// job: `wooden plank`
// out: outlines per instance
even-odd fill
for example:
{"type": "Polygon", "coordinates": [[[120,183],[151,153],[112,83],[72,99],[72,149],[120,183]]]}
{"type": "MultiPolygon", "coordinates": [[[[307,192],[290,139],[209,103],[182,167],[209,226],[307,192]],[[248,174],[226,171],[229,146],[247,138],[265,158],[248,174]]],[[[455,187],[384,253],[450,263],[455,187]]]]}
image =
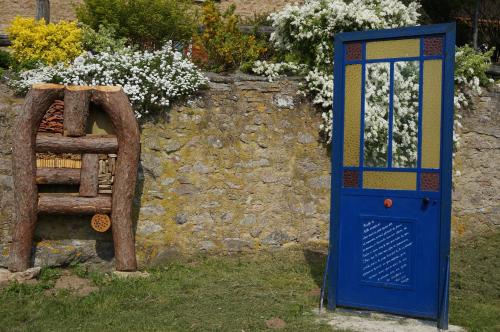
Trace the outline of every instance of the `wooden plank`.
{"type": "Polygon", "coordinates": [[[80,183],[80,169],[74,168],[38,168],[36,171],[36,184],[54,184],[77,185],[80,183]]]}
{"type": "Polygon", "coordinates": [[[81,214],[85,215],[88,214],[92,215],[98,213],[111,213],[112,197],[109,195],[102,195],[95,197],[81,197],[65,193],[63,194],[39,194],[38,205],[38,212],[42,214],[63,214],[68,215],[81,214]]]}
{"type": "Polygon", "coordinates": [[[87,119],[89,115],[89,105],[92,88],[88,86],[69,86],[65,88],[64,107],[64,115],[63,119],[64,135],[77,137],[84,136],[86,127],[87,119]]]}
{"type": "Polygon", "coordinates": [[[84,154],[85,153],[116,153],[118,150],[118,142],[116,136],[92,136],[88,135],[83,137],[67,137],[55,135],[43,134],[39,134],[36,139],[36,152],[70,153],[84,154]]]}
{"type": "Polygon", "coordinates": [[[79,192],[80,196],[85,197],[96,197],[98,193],[98,186],[99,164],[99,155],[95,154],[82,154],[82,165],[80,179],[80,185],[79,192]]]}

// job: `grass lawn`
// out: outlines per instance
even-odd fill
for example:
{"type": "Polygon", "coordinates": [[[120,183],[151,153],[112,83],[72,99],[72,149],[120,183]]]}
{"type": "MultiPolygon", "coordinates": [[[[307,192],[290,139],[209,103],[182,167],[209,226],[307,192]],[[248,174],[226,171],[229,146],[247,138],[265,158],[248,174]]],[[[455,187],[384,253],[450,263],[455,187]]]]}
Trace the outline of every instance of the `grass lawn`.
{"type": "MultiPolygon", "coordinates": [[[[108,331],[112,330],[201,331],[257,331],[266,330],[266,320],[277,317],[287,322],[284,331],[331,331],[330,327],[317,323],[313,310],[318,305],[318,290],[322,276],[324,257],[312,251],[294,249],[262,254],[256,257],[247,256],[219,257],[198,257],[187,261],[172,263],[160,269],[150,270],[151,276],[146,279],[125,280],[107,277],[103,274],[86,272],[82,267],[73,267],[73,273],[91,279],[100,289],[82,298],[66,290],[53,291],[54,281],[62,271],[56,270],[44,270],[37,285],[12,284],[0,291],[0,331],[65,331],[84,330],[108,331]]],[[[500,232],[487,238],[476,239],[454,246],[450,318],[452,324],[466,326],[471,331],[500,331],[500,232]]]]}

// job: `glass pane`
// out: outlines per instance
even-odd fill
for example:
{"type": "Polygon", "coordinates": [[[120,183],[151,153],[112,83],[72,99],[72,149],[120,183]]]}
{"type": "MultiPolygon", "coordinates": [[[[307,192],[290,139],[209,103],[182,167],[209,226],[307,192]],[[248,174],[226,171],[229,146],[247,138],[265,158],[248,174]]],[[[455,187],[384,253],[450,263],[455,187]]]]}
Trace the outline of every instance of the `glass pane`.
{"type": "Polygon", "coordinates": [[[407,61],[405,62],[396,62],[394,69],[394,85],[393,108],[393,131],[392,154],[392,167],[414,168],[417,166],[418,144],[418,120],[419,98],[419,61],[407,61]]]}
{"type": "Polygon", "coordinates": [[[365,90],[364,131],[364,165],[368,167],[387,167],[388,133],[389,122],[388,124],[389,105],[390,67],[389,63],[370,63],[366,65],[365,90]]]}

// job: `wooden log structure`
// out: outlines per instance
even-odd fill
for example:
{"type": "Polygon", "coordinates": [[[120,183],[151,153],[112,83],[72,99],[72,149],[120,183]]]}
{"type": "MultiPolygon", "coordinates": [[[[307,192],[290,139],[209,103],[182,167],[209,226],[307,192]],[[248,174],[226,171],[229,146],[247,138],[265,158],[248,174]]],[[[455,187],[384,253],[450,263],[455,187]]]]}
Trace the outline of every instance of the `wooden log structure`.
{"type": "Polygon", "coordinates": [[[55,184],[74,185],[78,185],[80,182],[80,169],[74,168],[38,168],[36,171],[36,184],[55,184]]]}
{"type": "Polygon", "coordinates": [[[21,113],[18,118],[16,129],[17,139],[14,139],[12,159],[13,163],[14,192],[16,212],[16,218],[13,226],[12,241],[9,254],[9,271],[23,271],[29,268],[32,249],[32,245],[37,217],[37,207],[38,191],[36,181],[36,167],[35,138],[38,127],[45,113],[55,100],[62,98],[64,91],[64,86],[51,84],[41,84],[33,86],[27,95],[21,113]]]}
{"type": "Polygon", "coordinates": [[[43,214],[64,214],[69,215],[88,214],[92,215],[98,213],[111,213],[112,199],[110,195],[102,195],[94,197],[82,197],[74,195],[62,194],[45,194],[39,194],[38,205],[38,213],[43,214]]]}
{"type": "Polygon", "coordinates": [[[36,141],[36,152],[70,153],[82,154],[89,153],[116,153],[118,149],[118,144],[116,136],[95,136],[73,137],[67,137],[56,135],[42,134],[37,136],[36,141]]]}
{"type": "Polygon", "coordinates": [[[98,186],[99,164],[99,155],[95,154],[82,154],[82,165],[80,179],[80,185],[79,192],[80,196],[85,197],[96,197],[98,193],[98,186]]]}
{"type": "Polygon", "coordinates": [[[140,153],[140,134],[138,125],[131,105],[127,97],[124,93],[121,87],[112,87],[104,86],[94,88],[92,95],[92,101],[101,107],[108,115],[116,131],[119,152],[117,157],[115,174],[115,178],[113,186],[112,203],[113,209],[111,215],[113,237],[115,248],[116,270],[132,271],[137,269],[137,263],[135,253],[135,243],[132,224],[132,205],[135,191],[140,153]]]}
{"type": "Polygon", "coordinates": [[[66,89],[64,99],[64,118],[63,122],[64,128],[64,136],[70,136],[79,137],[85,135],[86,125],[89,112],[90,97],[92,92],[91,87],[85,86],[68,86],[66,89]]]}
{"type": "Polygon", "coordinates": [[[132,205],[136,183],[140,150],[140,138],[138,125],[128,99],[120,87],[96,87],[66,88],[62,85],[46,84],[33,85],[27,96],[17,124],[17,137],[14,141],[13,154],[13,171],[16,207],[16,218],[13,228],[8,269],[13,272],[26,270],[30,264],[34,232],[38,213],[82,214],[111,213],[112,230],[115,249],[116,269],[123,271],[133,271],[137,269],[134,235],[132,225],[132,205]],[[116,132],[116,136],[93,136],[69,137],[36,133],[44,115],[56,99],[64,98],[66,93],[69,97],[64,99],[69,103],[72,113],[69,122],[64,118],[66,134],[77,136],[85,133],[86,111],[89,100],[107,113],[116,132]],[[69,153],[82,154],[82,169],[36,169],[36,152],[69,153]],[[98,186],[98,154],[111,154],[117,154],[114,175],[112,196],[96,194],[98,186]],[[81,193],[77,194],[38,194],[37,184],[80,184],[81,193]],[[81,197],[86,195],[95,197],[81,197]]]}

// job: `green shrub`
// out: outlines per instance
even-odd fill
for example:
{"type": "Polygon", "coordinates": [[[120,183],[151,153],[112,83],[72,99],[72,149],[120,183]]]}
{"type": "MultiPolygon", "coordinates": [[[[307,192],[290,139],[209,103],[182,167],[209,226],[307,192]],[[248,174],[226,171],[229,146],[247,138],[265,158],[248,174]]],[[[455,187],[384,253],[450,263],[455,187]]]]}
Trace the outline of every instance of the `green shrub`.
{"type": "Polygon", "coordinates": [[[77,16],[79,20],[97,31],[103,25],[116,31],[117,36],[127,38],[131,44],[135,44],[145,48],[160,48],[166,40],[186,41],[191,38],[196,28],[196,16],[190,1],[186,0],[85,0],[77,9],[77,16]]]}
{"type": "Polygon", "coordinates": [[[265,44],[261,43],[257,40],[255,35],[246,35],[241,32],[239,28],[239,18],[234,12],[236,7],[230,6],[223,14],[218,10],[212,0],[204,4],[203,11],[202,21],[204,29],[202,33],[195,38],[194,49],[207,56],[206,57],[200,56],[194,52],[193,59],[199,64],[203,65],[208,69],[216,71],[222,71],[236,69],[242,67],[243,69],[248,68],[266,52],[265,44]]]}
{"type": "Polygon", "coordinates": [[[2,50],[0,50],[0,68],[7,69],[11,66],[13,60],[11,55],[8,51],[2,50]]]}
{"type": "Polygon", "coordinates": [[[486,72],[491,64],[491,58],[495,50],[494,48],[484,53],[474,50],[470,45],[465,45],[458,48],[457,47],[455,61],[456,61],[455,68],[455,78],[462,78],[466,81],[472,81],[476,76],[480,86],[486,86],[490,84],[490,80],[486,74],[486,72]]]}
{"type": "Polygon", "coordinates": [[[117,37],[116,32],[113,27],[108,27],[101,25],[97,31],[88,26],[84,25],[82,28],[82,45],[85,50],[94,53],[106,52],[110,52],[114,53],[124,49],[126,46],[127,39],[122,37],[117,37]]]}

